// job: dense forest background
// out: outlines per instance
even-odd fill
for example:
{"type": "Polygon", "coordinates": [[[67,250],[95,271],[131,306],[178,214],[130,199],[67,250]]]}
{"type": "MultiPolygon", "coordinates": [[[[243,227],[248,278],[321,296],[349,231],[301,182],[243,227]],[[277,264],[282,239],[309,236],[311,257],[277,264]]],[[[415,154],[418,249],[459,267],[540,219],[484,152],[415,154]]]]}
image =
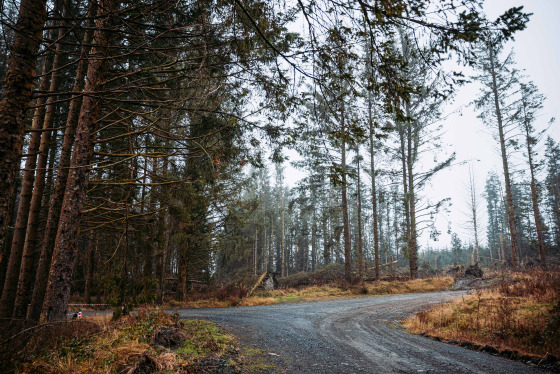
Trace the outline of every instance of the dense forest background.
{"type": "Polygon", "coordinates": [[[443,271],[451,264],[520,268],[558,262],[560,243],[560,147],[541,124],[544,97],[534,83],[516,68],[514,56],[505,45],[531,18],[520,8],[505,9],[498,19],[486,19],[480,1],[369,1],[149,0],[1,0],[0,85],[0,201],[0,318],[64,319],[71,294],[89,303],[160,303],[167,298],[185,299],[194,286],[274,271],[281,276],[317,270],[333,263],[344,264],[346,279],[384,276],[388,264],[403,267],[411,278],[443,271]],[[503,169],[486,176],[482,189],[475,181],[475,163],[468,168],[469,238],[453,233],[447,248],[435,250],[418,245],[420,235],[439,236],[433,218],[451,206],[444,190],[437,199],[428,198],[424,189],[439,172],[462,162],[440,139],[447,126],[442,108],[471,80],[481,87],[471,104],[499,148],[503,169]],[[287,153],[300,154],[290,165],[306,175],[294,185],[286,184],[287,153]]]}

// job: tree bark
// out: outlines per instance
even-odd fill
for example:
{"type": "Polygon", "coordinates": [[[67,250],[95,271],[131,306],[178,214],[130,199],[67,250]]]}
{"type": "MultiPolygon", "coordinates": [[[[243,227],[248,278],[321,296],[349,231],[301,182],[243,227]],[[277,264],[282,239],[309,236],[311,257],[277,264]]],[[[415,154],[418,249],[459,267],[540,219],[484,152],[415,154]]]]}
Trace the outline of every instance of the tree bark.
{"type": "Polygon", "coordinates": [[[341,132],[342,136],[341,155],[342,181],[342,200],[343,226],[344,248],[345,270],[345,278],[349,283],[351,280],[351,245],[350,238],[349,219],[348,212],[347,189],[346,166],[347,168],[346,157],[346,137],[347,133],[346,129],[344,113],[344,107],[341,114],[341,126],[342,130],[341,132]]]}
{"type": "Polygon", "coordinates": [[[415,210],[415,196],[414,183],[413,164],[415,157],[412,144],[413,140],[412,131],[412,124],[408,125],[407,153],[408,195],[410,225],[409,232],[409,251],[410,275],[411,279],[416,279],[418,275],[418,255],[417,236],[415,210]]]}
{"type": "MultiPolygon", "coordinates": [[[[13,232],[9,255],[9,260],[2,291],[2,297],[0,301],[0,317],[5,318],[10,318],[12,314],[22,256],[22,250],[24,243],[26,224],[28,219],[29,209],[35,177],[35,171],[38,151],[40,146],[42,132],[40,131],[43,121],[45,113],[45,98],[41,97],[36,102],[36,108],[34,111],[26,159],[16,216],[16,220],[13,232]]],[[[39,89],[43,92],[47,91],[49,87],[49,82],[50,56],[46,57],[43,62],[42,74],[39,89]]]]}
{"type": "Polygon", "coordinates": [[[88,249],[86,257],[87,265],[86,280],[84,291],[84,299],[86,304],[91,303],[91,292],[95,270],[95,254],[97,250],[98,244],[98,236],[99,235],[95,234],[94,245],[90,242],[88,246],[88,249]]]}
{"type": "Polygon", "coordinates": [[[546,269],[547,267],[545,251],[545,246],[542,231],[543,233],[543,225],[538,204],[538,199],[536,182],[535,177],[535,166],[533,160],[533,150],[531,146],[530,125],[527,116],[527,103],[524,96],[523,98],[523,105],[525,118],[524,119],[524,123],[526,139],[527,151],[529,167],[531,179],[530,185],[532,202],[533,213],[536,227],[539,252],[542,267],[546,269]]]}
{"type": "Polygon", "coordinates": [[[15,29],[13,42],[8,61],[8,66],[0,99],[0,191],[3,191],[0,195],[0,262],[6,263],[9,258],[6,242],[14,191],[19,168],[27,113],[32,98],[33,76],[37,60],[37,54],[42,38],[42,32],[46,19],[46,0],[21,0],[19,14],[15,29]]]}
{"type": "Polygon", "coordinates": [[[357,211],[358,217],[357,216],[358,232],[358,262],[359,260],[358,269],[358,274],[361,279],[363,275],[364,264],[363,255],[363,246],[362,229],[361,214],[362,210],[361,195],[361,187],[360,172],[359,151],[356,159],[358,159],[357,164],[357,191],[358,207],[357,211]]]}
{"type": "MultiPolygon", "coordinates": [[[[29,214],[25,231],[25,241],[23,244],[23,251],[17,286],[17,291],[15,302],[13,318],[21,318],[26,316],[27,308],[29,301],[30,285],[33,274],[33,265],[35,261],[35,253],[39,220],[45,185],[46,169],[49,153],[51,133],[48,129],[52,128],[54,120],[55,102],[55,94],[58,88],[59,72],[62,56],[62,43],[58,43],[56,47],[52,68],[52,75],[49,90],[51,94],[47,100],[38,157],[35,174],[35,183],[29,207],[29,214]]],[[[62,21],[57,40],[61,40],[66,32],[65,21],[62,21]]],[[[64,6],[63,19],[68,16],[68,6],[64,6]]]]}
{"type": "Polygon", "coordinates": [[[282,234],[281,243],[281,252],[282,250],[281,260],[282,264],[281,269],[281,273],[282,277],[287,276],[286,266],[286,254],[285,231],[285,218],[284,199],[284,195],[283,186],[282,184],[281,203],[282,207],[281,226],[281,236],[282,234]]]}
{"type": "MultiPolygon", "coordinates": [[[[469,185],[470,201],[470,205],[473,223],[473,228],[475,244],[475,249],[476,263],[480,263],[480,255],[478,237],[478,222],[477,209],[478,205],[476,193],[476,189],[474,177],[474,174],[470,165],[469,166],[469,185]]],[[[491,259],[491,246],[489,244],[490,255],[491,259]]]]}
{"type": "Polygon", "coordinates": [[[494,49],[490,41],[487,45],[489,50],[490,65],[492,80],[492,89],[494,98],[494,102],[498,126],[499,137],[503,167],[505,183],[508,216],[508,220],[510,228],[511,250],[512,270],[517,271],[518,256],[517,235],[515,221],[515,215],[509,170],[505,141],[501,109],[499,99],[496,75],[496,71],[494,55],[494,49]]]}
{"type": "MultiPolygon", "coordinates": [[[[76,135],[68,179],[66,187],[55,245],[43,310],[43,314],[47,321],[56,321],[65,319],[70,291],[70,284],[77,254],[77,241],[81,215],[81,211],[85,203],[89,172],[89,166],[92,154],[96,130],[96,123],[100,110],[101,103],[99,98],[87,95],[83,99],[76,135]]],[[[98,17],[93,39],[93,48],[88,70],[85,89],[86,94],[99,92],[103,83],[105,74],[105,56],[107,52],[109,20],[114,8],[114,0],[99,0],[98,17]]]]}
{"type": "MultiPolygon", "coordinates": [[[[408,179],[407,157],[406,148],[405,130],[404,126],[401,122],[399,125],[398,123],[398,128],[400,140],[400,144],[401,162],[403,177],[402,181],[403,183],[403,206],[405,214],[405,235],[407,246],[407,255],[410,259],[410,241],[411,233],[409,196],[408,179]]],[[[410,269],[411,274],[413,269],[410,269]]],[[[397,254],[397,260],[398,258],[398,252],[397,254]]]]}
{"type": "MultiPolygon", "coordinates": [[[[59,161],[56,180],[53,193],[51,197],[41,248],[39,261],[29,309],[27,314],[27,318],[35,321],[39,320],[47,284],[53,249],[55,244],[56,235],[69,171],[70,162],[77,124],[79,119],[82,100],[82,95],[74,95],[71,100],[69,108],[59,161]]],[[[91,43],[92,31],[93,6],[90,2],[89,12],[90,20],[86,26],[86,31],[84,35],[81,52],[80,60],[77,67],[73,88],[73,92],[80,92],[83,90],[85,83],[84,79],[88,68],[88,56],[91,43]]]]}
{"type": "Polygon", "coordinates": [[[379,255],[379,235],[378,222],[377,199],[375,168],[374,141],[374,129],[371,96],[371,92],[368,92],[368,114],[369,136],[370,160],[371,187],[372,203],[373,227],[374,245],[375,279],[380,280],[379,255]]]}

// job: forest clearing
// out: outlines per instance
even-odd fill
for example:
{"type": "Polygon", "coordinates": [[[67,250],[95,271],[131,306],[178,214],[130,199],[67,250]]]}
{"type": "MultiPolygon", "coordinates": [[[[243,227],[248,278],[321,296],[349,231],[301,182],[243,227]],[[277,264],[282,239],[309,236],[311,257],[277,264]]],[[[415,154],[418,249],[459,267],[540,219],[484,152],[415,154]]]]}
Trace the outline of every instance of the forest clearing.
{"type": "MultiPolygon", "coordinates": [[[[438,345],[439,357],[426,360],[427,346],[439,342],[387,330],[401,321],[414,333],[476,347],[489,345],[511,357],[531,362],[531,354],[553,369],[558,355],[558,275],[560,264],[560,133],[556,125],[560,88],[559,24],[550,16],[560,11],[560,4],[540,0],[518,0],[515,4],[478,0],[125,0],[0,0],[0,359],[8,370],[80,371],[77,362],[95,372],[187,371],[224,370],[304,370],[343,372],[347,364],[364,373],[372,363],[399,372],[388,356],[411,372],[418,365],[444,372],[451,367],[447,353],[467,369],[473,354],[438,345]],[[295,346],[272,342],[300,358],[307,338],[296,335],[300,310],[302,329],[317,346],[340,345],[329,357],[314,351],[300,361],[320,360],[314,370],[259,352],[257,328],[239,337],[240,325],[220,324],[227,315],[246,324],[233,306],[266,319],[255,324],[278,340],[263,312],[276,310],[295,346]],[[394,358],[399,343],[374,337],[382,332],[410,345],[409,357],[394,358]],[[155,335],[162,329],[178,336],[178,347],[162,347],[155,335]],[[115,311],[113,321],[87,320],[93,310],[115,311]],[[183,321],[197,309],[219,323],[183,321]],[[460,300],[434,307],[460,293],[460,300]],[[156,312],[176,309],[181,317],[156,312]],[[348,363],[340,351],[359,361],[348,363]],[[129,353],[111,352],[111,345],[129,353]],[[195,360],[208,363],[196,369],[195,360]],[[337,310],[343,318],[336,327],[337,310]]],[[[494,360],[486,357],[477,370],[492,372],[494,360]]],[[[523,370],[519,363],[501,363],[515,372],[523,370]]]]}

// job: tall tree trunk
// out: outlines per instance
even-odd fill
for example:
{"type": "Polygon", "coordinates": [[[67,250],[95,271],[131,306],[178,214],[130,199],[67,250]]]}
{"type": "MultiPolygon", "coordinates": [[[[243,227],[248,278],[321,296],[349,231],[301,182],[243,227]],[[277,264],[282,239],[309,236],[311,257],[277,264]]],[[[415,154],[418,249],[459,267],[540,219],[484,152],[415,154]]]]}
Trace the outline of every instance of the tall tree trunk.
{"type": "MultiPolygon", "coordinates": [[[[169,227],[169,214],[167,206],[163,206],[159,219],[158,224],[157,252],[156,257],[156,277],[157,281],[156,298],[156,304],[163,304],[164,290],[165,286],[166,266],[167,260],[166,255],[168,247],[169,227]]],[[[162,191],[163,199],[167,201],[167,189],[162,186],[162,191]]],[[[164,162],[164,173],[167,174],[167,158],[164,162]]]]}
{"type": "Polygon", "coordinates": [[[417,273],[418,269],[418,255],[417,236],[415,210],[415,199],[416,199],[414,187],[414,183],[413,164],[415,157],[413,149],[413,145],[412,124],[410,123],[407,130],[408,131],[407,148],[407,163],[408,185],[408,198],[410,226],[409,231],[409,251],[410,275],[411,279],[416,279],[418,275],[417,273]]]}
{"type": "MultiPolygon", "coordinates": [[[[478,205],[476,193],[476,188],[474,178],[474,174],[471,166],[469,164],[469,185],[470,201],[470,205],[473,223],[473,228],[475,244],[475,251],[476,263],[480,263],[480,255],[478,237],[478,220],[477,209],[478,205]]],[[[489,244],[490,254],[491,258],[491,249],[489,244]]]]}
{"type": "Polygon", "coordinates": [[[342,108],[341,119],[342,138],[341,151],[342,185],[342,200],[343,226],[344,248],[345,272],[345,278],[349,283],[351,280],[351,248],[350,235],[348,209],[347,192],[347,185],[346,170],[347,166],[346,157],[346,141],[347,131],[345,121],[345,117],[344,108],[342,108]]]}
{"type": "MultiPolygon", "coordinates": [[[[43,313],[48,321],[63,320],[66,315],[71,279],[77,253],[77,241],[81,215],[81,211],[85,203],[89,172],[88,166],[91,159],[96,130],[96,121],[100,112],[101,101],[93,96],[85,96],[83,100],[76,135],[71,163],[71,169],[68,177],[56,240],[43,309],[43,313]]],[[[104,81],[106,56],[107,51],[109,22],[115,6],[114,0],[99,0],[98,17],[93,39],[93,48],[86,80],[85,92],[92,93],[99,92],[104,81]]]]}
{"type": "Polygon", "coordinates": [[[494,49],[490,42],[488,43],[492,81],[492,89],[494,98],[494,102],[498,125],[499,137],[503,167],[506,193],[508,218],[510,228],[511,250],[512,267],[515,272],[517,268],[518,258],[517,231],[516,233],[515,215],[509,170],[505,141],[501,109],[499,99],[496,75],[496,71],[494,55],[494,49]]]}
{"type": "MultiPolygon", "coordinates": [[[[151,281],[154,275],[153,273],[154,253],[154,240],[149,240],[148,243],[144,263],[145,263],[144,270],[144,274],[143,274],[145,281],[151,281]]],[[[149,206],[151,210],[156,206],[156,199],[155,186],[150,187],[150,201],[149,206]]],[[[149,234],[150,238],[156,238],[157,234],[157,227],[152,223],[149,227],[149,234]]],[[[152,175],[155,175],[157,168],[157,161],[158,159],[154,157],[152,160],[152,175]]],[[[146,169],[145,173],[147,173],[148,167],[148,161],[146,158],[146,169]]],[[[150,287],[150,292],[152,292],[154,288],[150,287]]],[[[151,215],[155,217],[155,212],[151,215]]],[[[153,219],[150,220],[153,222],[153,219]]]]}
{"type": "Polygon", "coordinates": [[[281,247],[282,254],[281,259],[282,263],[281,270],[282,277],[287,276],[286,265],[286,253],[285,232],[285,219],[284,198],[284,194],[283,187],[282,185],[281,203],[282,207],[281,226],[282,233],[281,231],[282,238],[281,239],[281,243],[282,249],[281,247]]]}
{"type": "Polygon", "coordinates": [[[33,76],[37,60],[37,54],[42,38],[42,32],[46,19],[46,0],[21,0],[18,18],[15,28],[13,41],[8,62],[8,66],[0,99],[0,192],[0,252],[0,261],[7,261],[8,257],[5,249],[7,233],[16,179],[20,165],[20,159],[22,148],[27,111],[32,98],[33,76]]]}
{"type": "Polygon", "coordinates": [[[98,248],[98,236],[99,235],[95,234],[94,245],[90,242],[88,246],[87,257],[86,255],[87,266],[86,279],[84,291],[84,299],[87,304],[91,303],[91,291],[93,283],[94,276],[95,270],[95,255],[98,248]]]}
{"type": "MultiPolygon", "coordinates": [[[[402,181],[403,183],[403,207],[405,215],[405,237],[407,245],[407,254],[410,260],[410,254],[411,250],[410,245],[411,230],[410,217],[409,191],[408,184],[408,175],[406,145],[406,137],[404,125],[401,122],[398,126],[400,142],[400,146],[401,162],[403,177],[402,181]]],[[[398,258],[398,252],[397,254],[397,260],[398,258]]],[[[412,272],[412,269],[409,270],[412,272]]],[[[396,213],[396,207],[395,210],[396,213]]]]}
{"type": "Polygon", "coordinates": [[[377,199],[376,183],[375,168],[374,129],[371,92],[368,92],[368,114],[369,136],[370,162],[371,186],[372,203],[373,225],[374,247],[375,277],[376,281],[380,279],[379,256],[379,235],[378,222],[377,199]]]}
{"type": "Polygon", "coordinates": [[[541,266],[546,269],[547,267],[545,251],[545,246],[542,231],[543,233],[543,226],[538,204],[538,199],[536,182],[535,177],[535,166],[533,160],[533,150],[531,144],[530,127],[527,116],[527,103],[523,97],[523,103],[525,119],[524,123],[526,140],[528,160],[531,179],[530,185],[532,202],[533,213],[537,234],[537,236],[541,266]]]}
{"type": "MultiPolygon", "coordinates": [[[[4,276],[2,287],[2,297],[0,301],[0,318],[10,318],[12,314],[15,298],[25,236],[25,231],[27,222],[35,175],[35,171],[38,151],[40,146],[42,133],[41,126],[43,122],[45,111],[44,105],[45,101],[45,97],[40,97],[36,102],[29,141],[25,166],[23,174],[22,183],[16,215],[16,220],[13,232],[10,250],[7,254],[9,258],[6,274],[0,274],[4,276]]],[[[50,56],[46,57],[43,62],[42,74],[39,89],[42,92],[46,92],[49,87],[49,82],[50,56]]]]}
{"type": "Polygon", "coordinates": [[[328,235],[328,218],[326,215],[325,211],[326,209],[324,205],[322,207],[324,211],[321,218],[322,241],[323,243],[323,251],[324,265],[326,266],[330,264],[331,262],[331,257],[330,244],[329,246],[330,239],[328,235]]]}
{"type": "MultiPolygon", "coordinates": [[[[39,263],[37,268],[30,306],[26,317],[34,321],[38,321],[40,316],[47,284],[53,249],[55,244],[56,235],[69,171],[70,160],[74,141],[76,128],[79,118],[82,101],[81,93],[72,96],[68,112],[57,172],[57,177],[51,198],[41,247],[39,263]]],[[[85,83],[84,79],[88,68],[88,56],[91,43],[92,31],[93,7],[91,3],[87,14],[90,16],[83,39],[80,60],[77,67],[73,88],[73,92],[80,92],[83,90],[85,83]]]]}
{"type": "Polygon", "coordinates": [[[311,240],[311,249],[312,247],[311,254],[311,270],[313,273],[316,269],[317,265],[317,227],[315,218],[315,214],[314,214],[312,227],[311,240]]]}
{"type": "Polygon", "coordinates": [[[363,274],[364,265],[363,252],[362,224],[361,217],[362,208],[361,195],[361,188],[360,171],[359,148],[358,147],[357,162],[357,191],[358,207],[357,211],[358,217],[357,216],[358,232],[358,259],[359,263],[358,268],[359,277],[362,278],[363,274]]]}
{"type": "MultiPolygon", "coordinates": [[[[35,183],[31,200],[25,233],[25,240],[23,247],[23,252],[19,274],[17,288],[17,292],[13,316],[16,318],[21,318],[26,316],[27,308],[29,301],[30,285],[33,274],[33,266],[35,261],[38,227],[41,210],[41,204],[43,199],[47,166],[51,136],[51,131],[48,129],[53,128],[56,96],[54,96],[58,89],[59,73],[62,57],[62,43],[59,42],[56,46],[52,69],[52,75],[49,90],[51,94],[47,100],[42,130],[43,129],[39,150],[35,174],[35,183]]],[[[61,40],[67,30],[64,26],[66,22],[62,21],[57,40],[61,40]]],[[[64,20],[68,15],[68,4],[65,4],[62,16],[64,20]]]]}

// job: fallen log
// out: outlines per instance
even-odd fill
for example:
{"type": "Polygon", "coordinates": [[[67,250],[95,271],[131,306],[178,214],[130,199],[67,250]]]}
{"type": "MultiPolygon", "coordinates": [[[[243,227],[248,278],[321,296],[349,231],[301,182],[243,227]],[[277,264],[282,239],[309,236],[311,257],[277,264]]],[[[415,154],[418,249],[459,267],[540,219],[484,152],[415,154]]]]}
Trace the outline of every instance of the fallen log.
{"type": "Polygon", "coordinates": [[[250,291],[247,295],[247,297],[250,297],[256,289],[258,287],[259,287],[264,280],[267,274],[266,270],[259,278],[250,291]]]}

